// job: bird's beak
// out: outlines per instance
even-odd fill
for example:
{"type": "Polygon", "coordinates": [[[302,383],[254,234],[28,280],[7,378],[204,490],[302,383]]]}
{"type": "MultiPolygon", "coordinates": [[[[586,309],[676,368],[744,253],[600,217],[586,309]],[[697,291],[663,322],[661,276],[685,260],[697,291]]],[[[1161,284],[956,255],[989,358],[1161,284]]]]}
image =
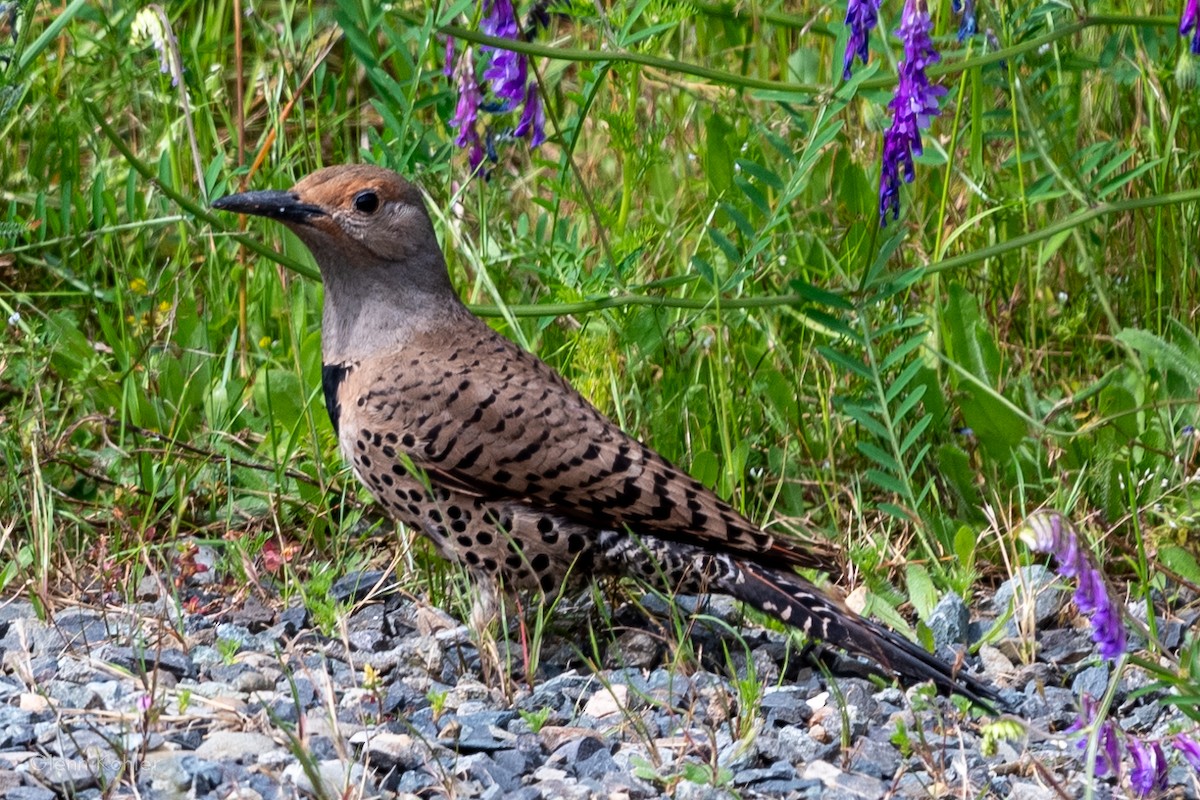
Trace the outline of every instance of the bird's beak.
{"type": "Polygon", "coordinates": [[[308,225],[316,218],[327,216],[326,212],[319,206],[302,202],[294,192],[269,190],[241,193],[226,196],[213,201],[212,207],[216,209],[271,218],[281,222],[308,225]]]}

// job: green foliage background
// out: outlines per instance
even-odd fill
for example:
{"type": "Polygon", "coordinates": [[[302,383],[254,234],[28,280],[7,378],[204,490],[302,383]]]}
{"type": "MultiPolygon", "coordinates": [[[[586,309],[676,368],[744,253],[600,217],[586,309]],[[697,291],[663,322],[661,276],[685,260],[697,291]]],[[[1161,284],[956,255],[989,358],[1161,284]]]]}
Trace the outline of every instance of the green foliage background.
{"type": "MultiPolygon", "coordinates": [[[[873,35],[871,64],[841,82],[842,8],[809,4],[710,5],[654,2],[564,5],[530,52],[550,114],[551,141],[536,151],[502,140],[490,180],[473,179],[447,125],[457,100],[438,30],[477,40],[475,3],[426,4],[177,2],[165,7],[183,81],[160,71],[160,54],[132,32],[137,6],[25,2],[0,87],[0,309],[9,320],[0,339],[0,585],[45,599],[67,589],[125,594],[144,571],[187,562],[186,541],[217,545],[223,579],[242,587],[277,572],[288,592],[395,549],[395,538],[363,542],[363,531],[387,531],[342,467],[319,394],[320,289],[304,249],[274,226],[213,216],[207,202],[238,188],[284,188],[317,166],[368,159],[408,174],[427,191],[456,285],[500,329],[556,366],[599,407],[765,525],[833,540],[845,555],[829,571],[848,586],[865,583],[875,611],[892,620],[906,599],[924,616],[942,591],[969,594],[1022,559],[1008,532],[1031,509],[1050,504],[1084,520],[1109,564],[1146,592],[1163,574],[1200,582],[1194,553],[1200,356],[1196,319],[1200,260],[1200,94],[1170,7],[1095,3],[1088,17],[1063,4],[981,4],[979,36],[958,44],[948,1],[931,9],[945,60],[931,72],[948,91],[897,223],[878,227],[878,159],[899,49],[893,36],[873,35]]],[[[447,575],[418,548],[402,550],[410,579],[438,590],[447,575]]],[[[886,2],[879,30],[897,28],[901,4],[886,2]]]]}

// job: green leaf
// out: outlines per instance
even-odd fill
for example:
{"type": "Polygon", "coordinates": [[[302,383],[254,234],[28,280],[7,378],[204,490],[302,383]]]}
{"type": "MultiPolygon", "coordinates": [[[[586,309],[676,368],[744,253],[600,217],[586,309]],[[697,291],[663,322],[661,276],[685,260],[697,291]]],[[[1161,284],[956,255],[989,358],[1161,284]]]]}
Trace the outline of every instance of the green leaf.
{"type": "Polygon", "coordinates": [[[882,471],[877,469],[871,468],[866,471],[866,477],[871,481],[884,490],[897,495],[903,498],[907,496],[907,487],[897,478],[891,474],[882,471]]]}
{"type": "Polygon", "coordinates": [[[828,360],[848,372],[855,374],[864,379],[869,380],[873,377],[873,372],[867,365],[831,347],[820,346],[817,351],[828,360]]]}
{"type": "MultiPolygon", "coordinates": [[[[924,416],[917,421],[909,432],[905,436],[900,445],[901,455],[906,454],[909,450],[925,432],[932,422],[932,417],[928,416],[924,416]]],[[[912,462],[915,465],[920,459],[913,459],[912,462]]],[[[926,443],[926,447],[930,446],[926,443]]]]}
{"type": "Polygon", "coordinates": [[[1139,329],[1124,329],[1117,334],[1117,339],[1133,348],[1143,356],[1163,369],[1175,371],[1185,378],[1192,387],[1200,388],[1200,361],[1195,360],[1194,353],[1185,353],[1178,343],[1168,341],[1150,332],[1139,329]]]}
{"type": "Polygon", "coordinates": [[[978,543],[978,534],[973,529],[966,525],[962,525],[956,530],[954,538],[954,550],[958,563],[958,570],[970,572],[974,570],[976,554],[978,543]]]}
{"type": "Polygon", "coordinates": [[[895,630],[903,635],[911,632],[911,628],[905,619],[887,599],[881,595],[869,590],[866,594],[866,602],[863,610],[865,616],[874,616],[895,630]]]}
{"type": "Polygon", "coordinates": [[[1175,545],[1168,545],[1158,549],[1158,559],[1170,570],[1186,581],[1194,585],[1200,584],[1200,564],[1193,553],[1182,547],[1175,545]]]}
{"type": "Polygon", "coordinates": [[[880,368],[880,372],[888,372],[906,358],[910,353],[924,342],[925,338],[925,333],[912,338],[902,343],[885,356],[881,363],[880,368]]]}
{"type": "Polygon", "coordinates": [[[734,171],[734,154],[729,140],[734,130],[720,114],[714,113],[706,120],[705,131],[704,167],[706,179],[714,194],[718,196],[725,194],[732,186],[734,171]]]}
{"type": "Polygon", "coordinates": [[[857,449],[881,467],[893,474],[899,474],[903,471],[900,466],[891,455],[874,443],[869,441],[859,440],[856,444],[857,449]]]}
{"type": "Polygon", "coordinates": [[[741,253],[737,246],[721,231],[711,226],[708,230],[709,236],[722,252],[731,264],[736,265],[741,262],[741,253]]]}
{"type": "Polygon", "coordinates": [[[888,436],[888,431],[873,415],[868,409],[858,404],[846,401],[842,405],[842,410],[870,433],[879,438],[886,440],[888,436]]]}
{"type": "Polygon", "coordinates": [[[745,175],[766,184],[772,189],[776,191],[782,191],[784,187],[784,183],[776,173],[764,167],[756,162],[745,159],[737,159],[735,163],[745,175]]]}
{"type": "Polygon", "coordinates": [[[922,564],[912,563],[906,566],[906,577],[910,601],[921,620],[928,621],[938,601],[938,594],[928,571],[922,564]]]}
{"type": "Polygon", "coordinates": [[[957,382],[964,393],[959,406],[964,420],[993,457],[1005,459],[1027,434],[1025,419],[1004,399],[997,388],[1001,380],[1001,372],[999,351],[980,312],[975,298],[957,285],[952,285],[943,317],[946,330],[945,340],[949,357],[975,380],[959,375],[957,382]]]}

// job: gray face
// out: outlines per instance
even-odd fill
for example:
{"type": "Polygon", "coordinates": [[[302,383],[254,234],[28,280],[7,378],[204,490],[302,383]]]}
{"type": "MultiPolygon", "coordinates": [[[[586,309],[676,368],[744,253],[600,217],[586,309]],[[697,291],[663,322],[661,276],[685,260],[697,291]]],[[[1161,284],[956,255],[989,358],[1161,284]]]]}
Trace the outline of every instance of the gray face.
{"type": "Polygon", "coordinates": [[[380,352],[399,345],[415,330],[428,328],[462,307],[449,282],[443,257],[419,190],[395,173],[368,165],[322,169],[304,178],[289,191],[257,191],[228,196],[213,202],[214,208],[275,219],[290,228],[311,251],[319,267],[325,287],[323,339],[326,356],[340,361],[354,353],[380,352]]]}

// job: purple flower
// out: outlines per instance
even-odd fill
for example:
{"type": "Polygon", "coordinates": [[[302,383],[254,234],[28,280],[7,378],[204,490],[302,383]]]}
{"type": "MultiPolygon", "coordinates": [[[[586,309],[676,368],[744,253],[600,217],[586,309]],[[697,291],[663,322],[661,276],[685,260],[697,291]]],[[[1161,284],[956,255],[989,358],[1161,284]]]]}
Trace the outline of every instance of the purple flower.
{"type": "Polygon", "coordinates": [[[1140,739],[1130,736],[1126,743],[1133,763],[1130,772],[1130,785],[1137,794],[1144,796],[1150,794],[1153,790],[1166,788],[1168,777],[1167,765],[1165,755],[1159,743],[1154,741],[1148,748],[1140,739]]]}
{"type": "Polygon", "coordinates": [[[515,137],[522,138],[530,134],[530,147],[535,148],[545,141],[545,118],[537,88],[536,82],[531,81],[526,90],[526,95],[524,99],[524,109],[520,120],[514,132],[515,137]]]}
{"type": "Polygon", "coordinates": [[[1192,768],[1200,772],[1200,743],[1193,739],[1182,734],[1178,734],[1173,738],[1172,743],[1176,750],[1180,752],[1183,757],[1192,768]]]}
{"type": "Polygon", "coordinates": [[[443,73],[446,77],[451,77],[454,71],[455,41],[453,37],[447,36],[446,41],[444,60],[443,73]]]}
{"type": "Polygon", "coordinates": [[[849,0],[845,20],[845,24],[851,29],[844,55],[844,81],[851,77],[851,68],[856,55],[865,66],[868,60],[868,40],[870,32],[876,27],[878,19],[879,0],[849,0]]]}
{"type": "Polygon", "coordinates": [[[977,33],[977,26],[975,8],[975,0],[952,0],[952,11],[957,14],[961,14],[960,24],[957,36],[959,42],[961,42],[977,33]]]}
{"type": "Polygon", "coordinates": [[[1200,55],[1200,0],[1185,0],[1184,9],[1181,16],[1179,31],[1181,36],[1191,35],[1190,49],[1193,54],[1200,55]]]}
{"type": "MultiPolygon", "coordinates": [[[[1120,778],[1121,762],[1120,743],[1113,720],[1105,720],[1101,725],[1099,733],[1099,750],[1103,758],[1096,761],[1095,774],[1100,777],[1111,772],[1115,777],[1120,778]]],[[[1080,715],[1067,730],[1068,733],[1082,731],[1094,724],[1096,716],[1096,703],[1090,695],[1084,693],[1081,699],[1080,715]]],[[[1086,752],[1088,745],[1088,739],[1085,735],[1076,745],[1079,750],[1086,752]]]]}
{"type": "Polygon", "coordinates": [[[899,66],[899,79],[895,94],[888,106],[894,112],[892,125],[885,135],[881,171],[879,211],[882,224],[886,226],[889,210],[895,220],[899,215],[899,192],[902,174],[904,182],[912,182],[915,176],[913,158],[923,152],[920,130],[928,127],[932,120],[939,112],[937,99],[945,93],[945,88],[930,85],[925,68],[941,59],[930,37],[932,25],[923,0],[906,0],[901,25],[897,32],[904,45],[904,57],[899,66]]]}
{"type": "Polygon", "coordinates": [[[1107,659],[1112,659],[1125,652],[1126,634],[1121,619],[1119,606],[1110,595],[1102,575],[1093,565],[1081,547],[1078,537],[1072,526],[1058,512],[1030,516],[1020,536],[1033,551],[1052,554],[1057,564],[1057,571],[1060,576],[1076,579],[1078,583],[1074,599],[1081,612],[1089,617],[1093,628],[1092,637],[1097,644],[1100,654],[1107,659]]]}
{"type": "MultiPolygon", "coordinates": [[[[494,142],[505,137],[505,132],[495,132],[490,125],[482,135],[479,130],[479,113],[504,114],[521,108],[522,112],[513,134],[518,138],[528,138],[533,148],[545,141],[545,117],[536,81],[531,79],[528,60],[524,55],[502,47],[482,46],[481,50],[487,59],[481,82],[476,79],[475,65],[468,48],[455,69],[458,76],[459,99],[451,124],[457,131],[455,142],[460,147],[470,147],[470,162],[474,170],[486,159],[497,161],[494,142]],[[485,103],[485,89],[494,99],[485,103]]],[[[521,34],[512,0],[481,0],[480,30],[491,36],[516,41],[521,34]]],[[[535,8],[533,27],[548,13],[535,8]]],[[[451,58],[452,44],[447,44],[447,59],[451,58]]]]}
{"type": "Polygon", "coordinates": [[[455,113],[450,122],[451,126],[457,130],[455,144],[462,148],[469,147],[469,160],[472,170],[477,169],[483,158],[483,147],[478,128],[478,115],[482,99],[482,93],[475,76],[472,53],[469,48],[463,54],[455,70],[458,77],[459,95],[455,113]]]}
{"type": "MultiPolygon", "coordinates": [[[[483,45],[483,52],[490,54],[490,63],[483,76],[489,83],[494,94],[506,103],[503,111],[511,110],[524,99],[527,74],[526,56],[512,51],[483,45]]],[[[511,0],[484,0],[484,15],[480,23],[481,31],[492,36],[516,40],[519,34],[517,19],[511,0]]]]}

